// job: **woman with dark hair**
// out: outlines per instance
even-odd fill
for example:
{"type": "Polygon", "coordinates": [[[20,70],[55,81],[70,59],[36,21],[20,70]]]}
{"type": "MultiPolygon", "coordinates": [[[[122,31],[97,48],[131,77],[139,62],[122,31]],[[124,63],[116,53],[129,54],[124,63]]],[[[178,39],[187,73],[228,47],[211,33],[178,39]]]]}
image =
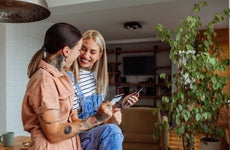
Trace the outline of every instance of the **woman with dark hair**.
{"type": "Polygon", "coordinates": [[[42,47],[32,58],[29,64],[27,73],[30,80],[29,80],[22,105],[22,119],[24,130],[31,134],[31,140],[30,149],[37,150],[77,150],[81,149],[78,134],[94,127],[108,120],[112,115],[112,106],[110,102],[104,102],[99,108],[96,114],[86,119],[82,120],[78,119],[72,110],[74,89],[72,85],[71,81],[64,71],[65,68],[69,68],[77,58],[80,52],[79,51],[82,45],[82,36],[79,30],[75,27],[66,23],[57,23],[50,27],[47,31],[45,35],[44,45],[42,47]]]}

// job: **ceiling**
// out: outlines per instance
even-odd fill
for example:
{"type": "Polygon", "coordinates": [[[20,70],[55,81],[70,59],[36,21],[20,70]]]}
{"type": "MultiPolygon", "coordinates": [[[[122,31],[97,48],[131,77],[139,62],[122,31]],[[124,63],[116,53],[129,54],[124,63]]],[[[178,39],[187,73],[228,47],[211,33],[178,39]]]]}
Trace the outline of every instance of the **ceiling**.
{"type": "MultiPolygon", "coordinates": [[[[116,44],[128,42],[155,41],[157,40],[154,33],[156,25],[159,23],[171,29],[175,29],[178,24],[180,23],[181,19],[188,15],[192,15],[192,10],[194,3],[199,2],[199,0],[70,0],[66,1],[60,0],[47,0],[51,12],[51,16],[47,20],[54,22],[66,22],[74,25],[80,29],[82,33],[89,29],[95,29],[101,32],[105,39],[107,44],[116,44]],[[142,29],[134,30],[128,30],[123,27],[123,24],[128,21],[139,21],[142,25],[142,29]]],[[[211,20],[215,13],[229,7],[229,0],[207,0],[208,6],[201,10],[199,14],[201,18],[203,25],[207,25],[207,22],[211,20]]],[[[224,28],[229,27],[229,22],[227,19],[224,23],[220,23],[215,27],[220,28],[224,28]]]]}

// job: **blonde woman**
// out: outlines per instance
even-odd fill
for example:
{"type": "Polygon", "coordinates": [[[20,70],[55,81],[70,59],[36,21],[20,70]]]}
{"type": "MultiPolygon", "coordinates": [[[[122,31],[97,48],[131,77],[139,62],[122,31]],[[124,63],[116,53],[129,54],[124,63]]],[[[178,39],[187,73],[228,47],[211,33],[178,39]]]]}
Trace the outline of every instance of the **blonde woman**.
{"type": "MultiPolygon", "coordinates": [[[[83,42],[82,47],[80,51],[80,55],[77,60],[74,64],[71,69],[74,73],[68,72],[68,74],[72,80],[75,90],[74,107],[72,109],[78,111],[79,118],[86,119],[94,115],[100,105],[104,101],[104,97],[106,93],[108,84],[107,58],[106,51],[105,41],[101,33],[95,30],[87,30],[83,35],[83,42]]],[[[84,150],[97,150],[101,149],[110,150],[122,150],[123,134],[118,126],[121,122],[121,113],[120,108],[113,107],[113,116],[105,122],[107,123],[91,129],[88,131],[80,134],[81,143],[84,150]]],[[[129,107],[130,106],[137,102],[139,96],[132,93],[124,98],[123,103],[127,102],[129,107]]]]}

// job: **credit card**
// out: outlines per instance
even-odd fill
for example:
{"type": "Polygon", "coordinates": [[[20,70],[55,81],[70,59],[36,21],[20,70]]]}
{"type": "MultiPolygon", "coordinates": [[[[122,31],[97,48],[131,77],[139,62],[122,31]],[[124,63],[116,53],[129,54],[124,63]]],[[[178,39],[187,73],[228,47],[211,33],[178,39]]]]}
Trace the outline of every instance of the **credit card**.
{"type": "Polygon", "coordinates": [[[120,101],[124,94],[123,93],[121,94],[116,95],[112,98],[111,102],[114,104],[118,103],[120,101]]]}

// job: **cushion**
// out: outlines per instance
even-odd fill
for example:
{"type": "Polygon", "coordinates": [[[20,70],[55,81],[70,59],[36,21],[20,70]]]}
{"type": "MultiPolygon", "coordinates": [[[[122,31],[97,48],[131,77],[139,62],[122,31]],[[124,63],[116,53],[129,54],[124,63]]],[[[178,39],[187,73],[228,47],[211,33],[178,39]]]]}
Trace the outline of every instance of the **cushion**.
{"type": "Polygon", "coordinates": [[[153,126],[156,121],[160,121],[160,116],[158,112],[156,115],[153,115],[152,113],[153,109],[157,109],[156,108],[140,107],[132,107],[130,108],[129,108],[122,110],[122,122],[120,126],[123,132],[125,138],[125,142],[129,142],[148,143],[159,143],[159,139],[154,139],[153,136],[154,130],[159,130],[153,126]]]}

